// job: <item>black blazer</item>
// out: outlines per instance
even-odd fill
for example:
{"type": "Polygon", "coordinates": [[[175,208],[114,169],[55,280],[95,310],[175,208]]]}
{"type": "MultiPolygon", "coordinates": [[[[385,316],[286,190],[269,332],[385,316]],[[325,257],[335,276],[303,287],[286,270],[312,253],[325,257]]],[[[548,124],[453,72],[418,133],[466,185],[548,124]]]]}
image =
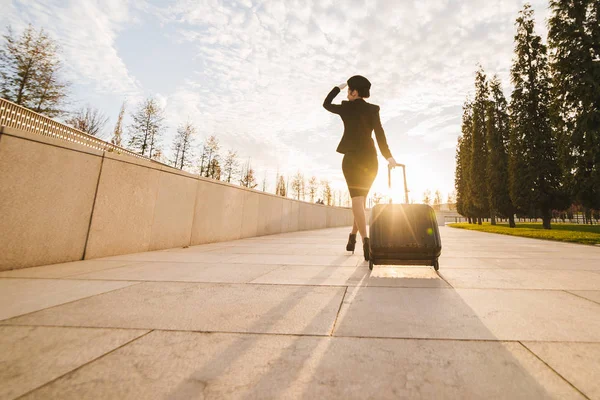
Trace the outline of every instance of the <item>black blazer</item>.
{"type": "Polygon", "coordinates": [[[343,154],[351,152],[362,152],[366,153],[371,151],[376,153],[375,146],[372,137],[372,133],[374,129],[378,145],[382,154],[386,159],[392,157],[391,153],[388,146],[383,128],[381,124],[379,113],[380,107],[376,105],[368,103],[362,99],[357,99],[353,101],[342,101],[342,105],[336,105],[331,103],[334,98],[339,94],[340,90],[338,87],[334,87],[324,100],[323,107],[333,113],[340,115],[344,124],[344,133],[336,151],[343,154]]]}

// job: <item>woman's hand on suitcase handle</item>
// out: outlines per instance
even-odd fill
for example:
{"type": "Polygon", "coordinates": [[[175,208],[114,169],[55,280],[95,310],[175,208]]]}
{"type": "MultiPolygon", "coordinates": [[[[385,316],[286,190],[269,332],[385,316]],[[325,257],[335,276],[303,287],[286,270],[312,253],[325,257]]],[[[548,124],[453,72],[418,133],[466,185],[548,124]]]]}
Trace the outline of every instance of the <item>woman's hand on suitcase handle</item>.
{"type": "Polygon", "coordinates": [[[393,157],[390,157],[387,159],[388,163],[388,168],[400,167],[404,167],[404,165],[402,164],[397,163],[393,157]]]}

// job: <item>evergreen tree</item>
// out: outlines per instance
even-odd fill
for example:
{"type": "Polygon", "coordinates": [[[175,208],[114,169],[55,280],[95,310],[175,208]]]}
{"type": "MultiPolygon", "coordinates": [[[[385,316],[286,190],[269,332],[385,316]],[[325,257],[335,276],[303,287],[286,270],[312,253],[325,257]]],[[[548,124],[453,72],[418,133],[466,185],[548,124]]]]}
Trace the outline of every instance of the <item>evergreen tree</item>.
{"type": "Polygon", "coordinates": [[[469,182],[471,178],[470,170],[471,160],[473,123],[472,110],[472,102],[467,98],[463,107],[463,112],[461,132],[462,133],[458,140],[456,155],[456,163],[455,182],[457,210],[460,214],[468,218],[473,217],[473,208],[472,199],[469,182]]]}
{"type": "Polygon", "coordinates": [[[473,112],[472,121],[471,162],[469,166],[470,173],[470,177],[467,183],[473,207],[474,216],[478,217],[479,224],[481,224],[481,218],[489,216],[489,203],[487,189],[487,141],[486,122],[485,118],[488,100],[488,87],[484,70],[480,66],[476,73],[475,86],[476,91],[472,107],[473,112]]]}
{"type": "Polygon", "coordinates": [[[70,117],[66,119],[65,123],[81,131],[93,136],[99,136],[109,119],[99,110],[88,105],[72,113],[70,117]]]}
{"type": "Polygon", "coordinates": [[[163,111],[158,104],[156,100],[152,98],[147,98],[132,115],[133,123],[129,126],[130,136],[128,146],[141,155],[151,158],[154,150],[159,144],[158,140],[163,130],[163,119],[164,121],[163,111]]]}
{"type": "Polygon", "coordinates": [[[499,78],[496,75],[490,83],[490,99],[487,110],[487,141],[488,155],[487,172],[488,196],[489,206],[492,222],[492,226],[496,224],[495,216],[498,215],[504,218],[508,218],[510,227],[515,227],[514,215],[515,211],[511,201],[509,192],[508,169],[508,149],[507,151],[510,130],[509,125],[509,119],[507,109],[507,102],[504,96],[499,78]]]}
{"type": "Polygon", "coordinates": [[[9,26],[8,33],[4,36],[5,42],[3,47],[0,51],[0,96],[15,103],[52,118],[64,114],[61,105],[67,93],[68,83],[60,78],[60,72],[62,65],[58,56],[58,47],[55,41],[42,30],[36,31],[30,24],[18,38],[9,26]]]}
{"type": "Polygon", "coordinates": [[[600,207],[600,15],[600,0],[550,0],[550,6],[552,13],[548,22],[549,28],[548,38],[551,58],[551,68],[553,80],[553,100],[552,115],[557,137],[564,180],[575,200],[587,209],[600,207]]]}
{"type": "Polygon", "coordinates": [[[517,19],[517,33],[515,37],[515,57],[511,71],[511,77],[514,88],[510,106],[510,122],[511,126],[510,141],[510,157],[509,166],[510,194],[513,204],[531,217],[541,213],[544,229],[551,229],[552,209],[566,207],[562,194],[560,165],[559,165],[555,138],[552,133],[550,122],[550,81],[547,62],[546,47],[534,30],[533,10],[527,3],[517,19]]]}
{"type": "Polygon", "coordinates": [[[122,130],[123,119],[125,112],[125,102],[123,102],[113,133],[113,135],[111,139],[111,143],[117,146],[121,147],[122,145],[122,136],[123,128],[122,130]]]}

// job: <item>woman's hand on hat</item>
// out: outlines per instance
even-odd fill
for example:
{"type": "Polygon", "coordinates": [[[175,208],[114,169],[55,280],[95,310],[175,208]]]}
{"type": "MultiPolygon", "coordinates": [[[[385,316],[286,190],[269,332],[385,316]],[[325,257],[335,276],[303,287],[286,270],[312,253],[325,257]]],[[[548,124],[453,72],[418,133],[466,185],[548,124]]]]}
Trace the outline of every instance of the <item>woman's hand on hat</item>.
{"type": "Polygon", "coordinates": [[[339,85],[338,84],[338,88],[341,90],[345,89],[347,87],[347,83],[343,83],[339,85]]]}

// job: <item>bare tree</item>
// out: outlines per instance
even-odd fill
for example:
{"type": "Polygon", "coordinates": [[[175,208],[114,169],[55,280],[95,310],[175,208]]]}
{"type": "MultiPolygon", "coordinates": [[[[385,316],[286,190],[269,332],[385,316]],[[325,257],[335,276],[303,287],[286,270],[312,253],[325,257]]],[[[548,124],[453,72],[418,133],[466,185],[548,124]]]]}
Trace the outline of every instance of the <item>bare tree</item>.
{"type": "Polygon", "coordinates": [[[156,100],[152,98],[148,98],[141,104],[136,112],[132,114],[133,122],[129,127],[130,135],[130,139],[128,145],[135,151],[142,155],[152,158],[153,150],[157,147],[159,138],[163,130],[163,119],[164,121],[163,111],[158,104],[156,100]]]}
{"type": "Polygon", "coordinates": [[[323,180],[321,184],[322,186],[323,199],[328,206],[332,205],[332,196],[333,198],[332,190],[330,184],[328,180],[323,180]]]}
{"type": "Polygon", "coordinates": [[[71,115],[65,122],[69,125],[92,136],[99,136],[106,125],[108,121],[108,117],[98,109],[88,105],[71,114],[71,115]]]}
{"type": "Polygon", "coordinates": [[[113,133],[113,135],[111,139],[111,143],[117,146],[121,147],[122,145],[122,139],[123,127],[122,129],[123,120],[125,112],[125,102],[123,102],[113,133]]]}
{"type": "Polygon", "coordinates": [[[295,176],[294,176],[292,184],[292,190],[293,190],[295,194],[295,198],[299,200],[302,193],[302,189],[304,185],[304,177],[303,175],[299,170],[295,176]]]}
{"type": "Polygon", "coordinates": [[[54,117],[63,114],[61,105],[67,93],[68,83],[60,78],[60,70],[62,65],[58,56],[58,44],[42,29],[38,32],[30,24],[23,32],[21,36],[17,37],[9,25],[7,29],[4,46],[0,51],[0,95],[8,100],[50,117],[54,117]]]}
{"type": "Polygon", "coordinates": [[[301,189],[301,199],[304,201],[306,198],[306,180],[304,179],[304,175],[302,176],[301,189]]]}
{"type": "Polygon", "coordinates": [[[196,127],[189,120],[185,124],[181,124],[178,129],[173,143],[174,159],[174,166],[182,170],[184,167],[188,167],[191,165],[190,161],[193,156],[191,153],[191,149],[193,144],[193,140],[196,133],[196,127]]]}
{"type": "Polygon", "coordinates": [[[423,196],[423,203],[426,204],[430,205],[431,203],[431,192],[428,188],[424,193],[423,196]]]}
{"type": "Polygon", "coordinates": [[[232,176],[236,174],[238,170],[239,165],[237,158],[237,152],[235,151],[229,150],[226,158],[224,164],[225,181],[229,183],[231,180],[232,176]]]}
{"type": "Polygon", "coordinates": [[[372,204],[375,205],[380,204],[383,198],[383,194],[382,193],[374,192],[372,195],[372,204]]]}
{"type": "Polygon", "coordinates": [[[218,153],[220,146],[218,138],[214,135],[211,135],[206,141],[205,145],[206,151],[207,163],[207,167],[204,171],[205,175],[203,176],[208,177],[215,174],[211,169],[214,166],[213,159],[219,159],[218,153]]]}
{"type": "Polygon", "coordinates": [[[446,202],[449,204],[454,204],[456,201],[456,191],[455,191],[448,193],[448,194],[446,202]]]}
{"type": "Polygon", "coordinates": [[[156,148],[154,151],[152,159],[153,159],[164,164],[168,163],[167,162],[166,158],[161,148],[156,148]]]}
{"type": "Polygon", "coordinates": [[[344,197],[344,204],[346,207],[350,207],[351,205],[351,201],[349,192],[346,191],[344,197]]]}
{"type": "Polygon", "coordinates": [[[317,194],[318,188],[318,182],[317,177],[313,176],[309,179],[308,184],[308,191],[310,199],[311,200],[309,201],[314,203],[316,194],[317,194]]]}
{"type": "Polygon", "coordinates": [[[60,79],[60,69],[62,69],[58,58],[46,60],[42,65],[41,72],[40,86],[38,88],[33,111],[40,113],[49,117],[61,116],[64,112],[61,106],[63,100],[66,96],[66,91],[69,85],[68,83],[64,82],[60,79]]]}
{"type": "Polygon", "coordinates": [[[220,180],[221,178],[221,168],[220,163],[218,157],[214,157],[211,161],[211,163],[209,167],[209,177],[216,180],[220,180]]]}
{"type": "Polygon", "coordinates": [[[205,140],[202,145],[202,149],[198,167],[198,172],[199,176],[203,176],[204,175],[205,163],[208,157],[208,150],[207,143],[205,140]]]}
{"type": "Polygon", "coordinates": [[[442,195],[440,191],[438,190],[436,190],[434,199],[433,201],[433,205],[435,206],[439,206],[442,202],[442,195]]]}
{"type": "Polygon", "coordinates": [[[258,184],[256,183],[255,174],[254,170],[252,169],[250,164],[250,160],[249,159],[246,165],[242,170],[242,178],[240,181],[240,185],[246,187],[254,189],[258,184]]]}
{"type": "Polygon", "coordinates": [[[279,175],[279,180],[277,184],[276,195],[283,196],[281,197],[285,197],[287,196],[287,192],[285,179],[283,175],[279,175]]]}
{"type": "Polygon", "coordinates": [[[263,179],[262,184],[262,191],[265,192],[266,192],[267,180],[267,171],[265,170],[263,179]]]}

